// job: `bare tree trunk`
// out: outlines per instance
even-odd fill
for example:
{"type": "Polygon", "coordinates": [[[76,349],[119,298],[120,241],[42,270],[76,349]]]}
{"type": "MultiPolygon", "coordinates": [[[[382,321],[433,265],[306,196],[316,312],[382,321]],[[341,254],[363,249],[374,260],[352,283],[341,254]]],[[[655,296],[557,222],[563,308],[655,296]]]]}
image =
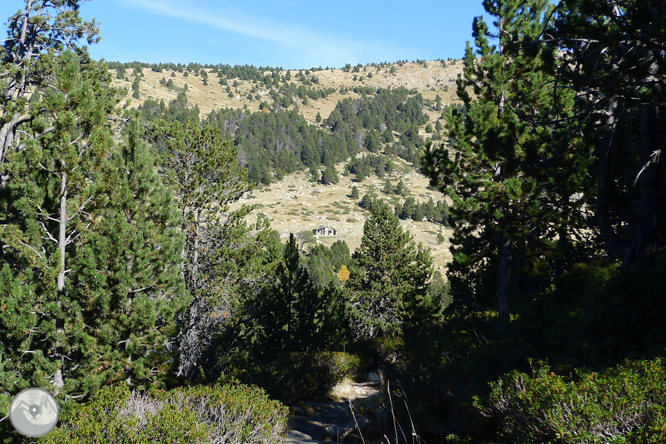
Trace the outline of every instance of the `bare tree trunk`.
{"type": "Polygon", "coordinates": [[[599,164],[597,185],[596,214],[597,221],[602,239],[610,257],[616,258],[622,256],[623,248],[612,224],[609,207],[610,195],[612,181],[611,172],[612,146],[616,128],[617,119],[616,115],[617,111],[617,96],[611,96],[608,101],[606,112],[606,120],[603,131],[603,135],[599,147],[599,164]]]}
{"type": "MultiPolygon", "coordinates": [[[[65,282],[65,248],[66,238],[67,216],[66,204],[67,202],[67,178],[66,173],[62,172],[61,177],[60,204],[59,227],[58,247],[60,254],[59,272],[57,278],[57,303],[60,308],[61,306],[60,298],[64,292],[65,282]]],[[[64,384],[62,372],[62,365],[64,365],[64,358],[62,355],[62,348],[60,342],[56,340],[55,349],[56,360],[60,360],[61,366],[56,372],[54,378],[55,394],[57,395],[64,384]]],[[[64,320],[56,318],[56,326],[58,335],[64,334],[64,320]]],[[[63,170],[65,165],[63,160],[63,170]]]]}
{"type": "Polygon", "coordinates": [[[60,268],[57,279],[57,283],[58,293],[62,293],[64,291],[65,269],[65,247],[66,239],[67,217],[66,205],[67,201],[67,178],[66,173],[63,172],[61,176],[60,210],[59,231],[58,248],[60,252],[60,268]]]}
{"type": "Polygon", "coordinates": [[[19,116],[15,115],[9,122],[5,123],[0,131],[0,165],[4,162],[6,156],[13,143],[15,128],[16,124],[19,120],[19,116]]]}
{"type": "Polygon", "coordinates": [[[191,272],[192,285],[193,289],[198,288],[198,282],[199,258],[200,239],[201,231],[201,214],[202,210],[199,208],[196,213],[195,224],[195,229],[193,247],[193,254],[191,272]]]}
{"type": "Polygon", "coordinates": [[[501,241],[500,252],[500,259],[498,283],[499,316],[500,321],[503,325],[507,325],[510,320],[509,299],[511,276],[511,263],[512,259],[511,248],[511,243],[508,237],[504,236],[501,241]]]}
{"type": "MultiPolygon", "coordinates": [[[[503,235],[501,240],[500,251],[500,258],[498,282],[498,313],[501,324],[504,326],[508,325],[510,319],[509,302],[509,298],[511,278],[511,242],[507,236],[503,235]]],[[[500,88],[501,88],[500,99],[498,105],[498,119],[503,112],[505,105],[505,94],[502,85],[504,70],[502,65],[501,71],[500,88]]],[[[498,25],[499,35],[499,54],[502,55],[502,42],[504,30],[504,18],[500,16],[498,25]]],[[[501,181],[501,166],[498,165],[496,176],[501,181]]]]}
{"type": "Polygon", "coordinates": [[[657,133],[658,107],[653,104],[642,104],[641,109],[641,136],[638,149],[641,169],[636,179],[639,185],[641,199],[638,203],[638,217],[632,232],[632,241],[627,249],[623,262],[623,266],[630,266],[636,263],[642,265],[652,263],[658,248],[658,232],[662,218],[661,210],[662,202],[660,190],[660,176],[661,168],[659,140],[657,133]]]}

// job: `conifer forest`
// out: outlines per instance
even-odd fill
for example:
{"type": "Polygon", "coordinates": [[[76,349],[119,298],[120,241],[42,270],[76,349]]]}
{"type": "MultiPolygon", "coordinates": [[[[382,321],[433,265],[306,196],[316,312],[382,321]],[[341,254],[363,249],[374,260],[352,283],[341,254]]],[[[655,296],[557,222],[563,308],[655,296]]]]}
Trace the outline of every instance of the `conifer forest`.
{"type": "Polygon", "coordinates": [[[666,443],[666,124],[666,3],[658,0],[483,0],[490,22],[477,16],[449,99],[402,86],[374,87],[366,81],[404,69],[408,61],[339,67],[353,85],[326,83],[328,67],[294,70],[272,67],[104,61],[92,60],[86,45],[95,45],[103,29],[79,16],[80,0],[26,0],[22,9],[7,19],[0,64],[0,443],[290,443],[289,426],[306,401],[328,402],[335,385],[353,382],[370,372],[381,375],[380,393],[370,406],[352,405],[352,431],[327,442],[366,443],[666,443]],[[243,201],[254,192],[273,189],[293,174],[303,174],[314,188],[354,184],[339,195],[364,215],[360,245],[351,249],[342,235],[327,244],[309,230],[280,234],[260,207],[243,201]],[[8,418],[11,398],[30,386],[51,392],[60,406],[58,426],[35,442],[15,431],[8,418]],[[191,86],[215,84],[226,98],[240,97],[249,105],[217,108],[205,114],[191,98],[191,86]],[[439,272],[428,246],[416,241],[408,228],[421,221],[440,227],[436,244],[450,249],[450,259],[439,272]],[[410,193],[410,185],[396,175],[403,166],[424,178],[441,199],[410,193]],[[164,77],[154,87],[176,92],[172,101],[147,96],[146,71],[164,77]],[[329,111],[304,116],[307,103],[337,99],[329,111]],[[380,184],[374,191],[360,190],[370,179],[380,184]]]}

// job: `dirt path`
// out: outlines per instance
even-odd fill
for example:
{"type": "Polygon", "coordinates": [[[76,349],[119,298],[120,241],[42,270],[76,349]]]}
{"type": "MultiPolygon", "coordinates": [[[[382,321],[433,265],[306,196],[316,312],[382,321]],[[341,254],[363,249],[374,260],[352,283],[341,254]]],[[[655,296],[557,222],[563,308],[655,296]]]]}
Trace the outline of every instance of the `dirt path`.
{"type": "Polygon", "coordinates": [[[343,444],[356,441],[365,428],[370,427],[370,422],[362,412],[370,410],[377,410],[377,406],[384,397],[378,373],[371,372],[364,382],[344,381],[333,388],[330,395],[331,401],[322,403],[307,401],[291,407],[288,423],[289,430],[288,435],[283,442],[284,444],[329,443],[343,444]]]}

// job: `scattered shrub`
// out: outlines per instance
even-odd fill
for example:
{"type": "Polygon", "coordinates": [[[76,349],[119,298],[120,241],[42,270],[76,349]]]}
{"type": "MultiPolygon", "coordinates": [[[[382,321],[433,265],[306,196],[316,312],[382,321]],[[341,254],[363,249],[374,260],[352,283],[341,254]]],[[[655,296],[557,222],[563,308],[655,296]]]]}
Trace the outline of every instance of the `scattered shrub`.
{"type": "Polygon", "coordinates": [[[661,443],[666,441],[666,371],[660,357],[654,360],[627,361],[625,365],[595,373],[578,369],[568,376],[557,375],[541,361],[532,371],[532,377],[517,371],[510,372],[498,381],[490,384],[492,391],[486,404],[476,396],[474,405],[485,416],[499,418],[501,423],[500,434],[511,442],[596,443],[619,442],[661,443]]]}
{"type": "Polygon", "coordinates": [[[47,444],[70,443],[178,443],[182,442],[201,443],[267,443],[278,442],[285,429],[287,409],[278,402],[270,400],[261,389],[233,382],[227,385],[199,386],[175,389],[170,391],[152,390],[148,393],[130,392],[126,386],[102,389],[89,403],[78,406],[66,415],[61,415],[59,426],[42,439],[47,444]]]}
{"type": "MultiPolygon", "coordinates": [[[[346,377],[352,377],[360,373],[365,367],[359,357],[348,353],[338,352],[320,351],[316,352],[285,354],[270,362],[262,361],[238,370],[233,376],[245,382],[261,386],[271,397],[279,400],[285,404],[291,405],[304,400],[319,399],[326,395],[334,385],[341,381],[346,377]]],[[[220,379],[224,381],[224,376],[220,379]]]]}

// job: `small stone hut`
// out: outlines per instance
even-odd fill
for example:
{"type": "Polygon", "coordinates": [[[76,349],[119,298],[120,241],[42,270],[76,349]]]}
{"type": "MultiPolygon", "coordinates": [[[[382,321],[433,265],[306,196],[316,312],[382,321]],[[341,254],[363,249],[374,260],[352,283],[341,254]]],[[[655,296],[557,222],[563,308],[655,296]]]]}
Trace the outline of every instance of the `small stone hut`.
{"type": "Polygon", "coordinates": [[[316,236],[337,236],[337,230],[334,229],[329,227],[323,226],[320,227],[312,230],[313,234],[316,236]]]}

